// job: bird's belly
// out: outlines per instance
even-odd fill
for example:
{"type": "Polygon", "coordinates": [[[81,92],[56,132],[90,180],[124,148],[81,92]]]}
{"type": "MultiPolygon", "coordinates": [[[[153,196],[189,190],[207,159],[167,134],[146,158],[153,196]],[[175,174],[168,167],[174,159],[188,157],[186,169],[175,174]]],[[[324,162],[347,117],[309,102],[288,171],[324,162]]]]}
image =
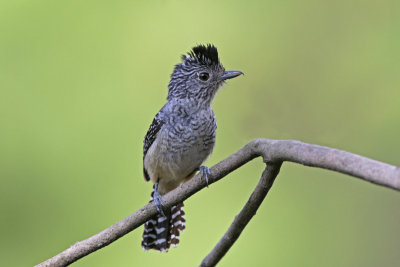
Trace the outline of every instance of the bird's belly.
{"type": "Polygon", "coordinates": [[[197,169],[208,157],[211,153],[213,149],[215,141],[215,135],[198,135],[194,138],[192,133],[191,138],[187,138],[183,135],[162,134],[156,144],[150,148],[145,161],[146,169],[153,175],[150,175],[153,182],[164,179],[172,183],[178,184],[181,182],[197,169]]]}
{"type": "Polygon", "coordinates": [[[211,113],[210,118],[203,119],[182,121],[167,125],[159,132],[158,137],[148,150],[144,160],[144,166],[153,182],[159,181],[159,189],[161,194],[169,191],[175,188],[193,174],[210,155],[213,149],[215,142],[215,135],[216,123],[211,113]],[[194,123],[199,120],[203,123],[194,123]]]}
{"type": "Polygon", "coordinates": [[[167,146],[165,148],[165,153],[162,152],[160,160],[162,161],[161,168],[163,171],[163,175],[167,176],[169,180],[170,179],[182,181],[184,179],[199,167],[208,157],[211,154],[214,143],[204,146],[203,142],[199,141],[200,142],[190,143],[183,143],[181,147],[167,146]]]}

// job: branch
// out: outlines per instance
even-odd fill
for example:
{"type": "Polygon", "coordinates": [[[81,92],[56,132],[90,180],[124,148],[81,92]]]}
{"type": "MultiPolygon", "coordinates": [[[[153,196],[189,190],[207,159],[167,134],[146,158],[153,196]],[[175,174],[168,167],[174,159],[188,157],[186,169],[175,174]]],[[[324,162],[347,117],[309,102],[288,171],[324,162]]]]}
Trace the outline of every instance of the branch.
{"type": "Polygon", "coordinates": [[[241,211],[235,218],[233,222],[225,234],[214,248],[204,259],[200,265],[202,267],[215,266],[231,247],[238,238],[244,229],[255,214],[272,186],[275,179],[279,172],[282,163],[276,163],[274,164],[268,164],[262,175],[260,180],[248,201],[245,205],[241,211]]]}
{"type": "MultiPolygon", "coordinates": [[[[252,141],[235,153],[211,168],[211,174],[209,178],[209,184],[216,182],[241,166],[258,156],[262,156],[265,163],[276,163],[287,161],[298,163],[308,166],[317,167],[335,171],[350,175],[373,183],[397,190],[400,190],[400,168],[395,166],[380,162],[347,152],[326,147],[308,144],[292,140],[279,140],[257,139],[252,141]]],[[[157,212],[153,203],[149,203],[134,213],[99,233],[85,240],[76,243],[64,251],[37,266],[66,266],[91,253],[99,249],[108,245],[141,225],[147,220],[154,216],[157,212]]],[[[206,182],[197,175],[194,178],[183,184],[176,189],[162,197],[166,207],[170,207],[183,201],[202,189],[206,186],[206,182]]]]}

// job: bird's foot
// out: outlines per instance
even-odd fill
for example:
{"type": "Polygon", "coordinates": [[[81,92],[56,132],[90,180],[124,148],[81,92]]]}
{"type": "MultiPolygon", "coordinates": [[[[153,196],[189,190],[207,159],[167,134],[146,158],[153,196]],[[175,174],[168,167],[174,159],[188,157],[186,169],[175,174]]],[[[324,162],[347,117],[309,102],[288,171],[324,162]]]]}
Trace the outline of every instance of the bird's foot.
{"type": "Polygon", "coordinates": [[[209,182],[208,184],[208,179],[211,173],[209,168],[206,166],[200,166],[199,170],[202,178],[206,180],[207,186],[208,188],[209,182]]]}
{"type": "Polygon", "coordinates": [[[158,191],[158,187],[159,183],[155,183],[153,194],[153,200],[157,210],[161,216],[162,215],[164,217],[166,216],[163,210],[163,206],[165,209],[165,206],[162,200],[161,196],[158,191]]]}

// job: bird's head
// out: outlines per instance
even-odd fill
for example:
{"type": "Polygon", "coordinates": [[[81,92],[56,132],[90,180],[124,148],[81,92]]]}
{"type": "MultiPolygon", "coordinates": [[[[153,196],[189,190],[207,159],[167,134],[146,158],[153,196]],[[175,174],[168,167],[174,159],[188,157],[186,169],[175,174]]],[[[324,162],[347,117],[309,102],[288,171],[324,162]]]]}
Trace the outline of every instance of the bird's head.
{"type": "Polygon", "coordinates": [[[182,55],[182,62],[176,65],[172,74],[170,82],[168,86],[169,90],[167,100],[180,99],[188,99],[196,101],[200,103],[209,104],[211,103],[217,91],[223,84],[227,80],[238,76],[243,73],[239,71],[226,71],[219,60],[217,48],[210,44],[206,45],[199,45],[195,47],[186,55],[182,55]]]}

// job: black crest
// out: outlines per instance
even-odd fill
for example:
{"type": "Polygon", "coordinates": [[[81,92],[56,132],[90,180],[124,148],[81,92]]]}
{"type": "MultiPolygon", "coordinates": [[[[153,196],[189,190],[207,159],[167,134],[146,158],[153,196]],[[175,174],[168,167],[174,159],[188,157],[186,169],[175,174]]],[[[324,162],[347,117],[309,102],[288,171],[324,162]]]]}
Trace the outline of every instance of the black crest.
{"type": "Polygon", "coordinates": [[[191,50],[186,57],[185,55],[181,58],[185,61],[192,61],[194,60],[206,65],[216,65],[220,64],[218,56],[218,52],[216,47],[215,46],[211,44],[206,44],[208,45],[199,45],[195,47],[192,48],[192,52],[191,50]]]}

